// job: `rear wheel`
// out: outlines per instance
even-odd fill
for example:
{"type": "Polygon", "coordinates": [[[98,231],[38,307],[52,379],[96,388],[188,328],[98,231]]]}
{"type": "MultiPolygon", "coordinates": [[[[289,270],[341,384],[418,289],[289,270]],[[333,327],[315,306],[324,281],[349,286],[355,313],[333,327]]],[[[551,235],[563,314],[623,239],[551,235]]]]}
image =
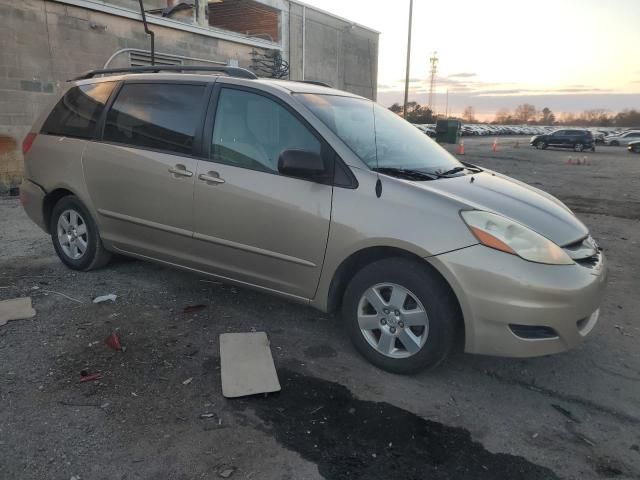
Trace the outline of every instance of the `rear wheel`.
{"type": "Polygon", "coordinates": [[[614,140],[610,142],[610,145],[613,146],[619,146],[619,142],[616,140],[614,140]]]}
{"type": "Polygon", "coordinates": [[[378,261],[363,268],[354,276],[344,295],[342,310],[342,318],[347,324],[349,335],[355,347],[369,361],[380,368],[391,372],[407,374],[438,365],[446,358],[454,342],[456,325],[460,318],[459,310],[454,296],[439,275],[417,262],[402,258],[392,258],[378,261]]]}
{"type": "Polygon", "coordinates": [[[71,269],[86,271],[98,268],[108,264],[112,254],[105,250],[98,233],[97,227],[88,211],[76,196],[71,195],[64,197],[57,202],[53,209],[50,221],[50,229],[53,245],[61,261],[71,269]]]}

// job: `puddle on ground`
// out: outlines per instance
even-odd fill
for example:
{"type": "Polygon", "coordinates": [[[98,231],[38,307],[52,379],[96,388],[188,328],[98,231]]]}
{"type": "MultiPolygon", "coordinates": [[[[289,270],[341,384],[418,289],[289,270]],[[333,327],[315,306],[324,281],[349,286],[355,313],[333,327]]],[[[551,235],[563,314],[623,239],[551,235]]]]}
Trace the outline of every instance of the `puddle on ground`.
{"type": "Polygon", "coordinates": [[[236,404],[239,408],[250,408],[264,421],[268,432],[287,448],[297,452],[304,458],[317,464],[320,474],[329,480],[337,480],[444,479],[482,480],[487,479],[513,480],[554,479],[558,478],[553,472],[517,456],[490,453],[479,443],[472,441],[468,431],[424,419],[412,413],[389,404],[355,399],[346,387],[336,383],[308,376],[286,369],[279,369],[278,373],[282,389],[280,393],[262,397],[245,398],[236,404]]]}

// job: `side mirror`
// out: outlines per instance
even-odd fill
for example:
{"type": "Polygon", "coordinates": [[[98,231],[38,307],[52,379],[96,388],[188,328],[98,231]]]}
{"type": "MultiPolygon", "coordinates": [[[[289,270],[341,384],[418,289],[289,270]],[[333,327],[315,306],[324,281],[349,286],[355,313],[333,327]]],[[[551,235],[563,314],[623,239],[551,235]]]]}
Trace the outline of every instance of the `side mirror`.
{"type": "Polygon", "coordinates": [[[324,163],[320,154],[314,152],[299,150],[285,150],[280,154],[278,162],[278,170],[281,174],[289,176],[307,179],[316,180],[325,176],[327,172],[324,163]]]}

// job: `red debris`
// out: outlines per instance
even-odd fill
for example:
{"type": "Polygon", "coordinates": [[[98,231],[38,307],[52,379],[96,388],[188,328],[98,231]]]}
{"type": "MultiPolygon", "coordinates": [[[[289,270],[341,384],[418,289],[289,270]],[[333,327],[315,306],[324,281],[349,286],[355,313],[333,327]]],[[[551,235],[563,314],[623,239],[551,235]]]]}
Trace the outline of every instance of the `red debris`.
{"type": "Polygon", "coordinates": [[[200,304],[196,305],[187,306],[183,309],[183,313],[194,313],[204,309],[208,307],[207,306],[203,304],[200,304]]]}
{"type": "Polygon", "coordinates": [[[96,374],[86,375],[81,377],[80,379],[80,383],[82,383],[97,380],[102,378],[102,374],[100,373],[94,373],[96,374]]]}
{"type": "Polygon", "coordinates": [[[115,331],[105,339],[105,343],[111,348],[117,351],[122,351],[122,345],[121,347],[119,332],[115,331]]]}

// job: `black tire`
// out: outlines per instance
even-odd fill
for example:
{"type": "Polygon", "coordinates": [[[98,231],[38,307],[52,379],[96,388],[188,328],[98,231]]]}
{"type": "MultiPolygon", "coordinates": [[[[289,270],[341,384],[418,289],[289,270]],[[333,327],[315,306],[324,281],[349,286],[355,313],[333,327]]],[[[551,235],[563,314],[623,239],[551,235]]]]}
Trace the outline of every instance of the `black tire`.
{"type": "Polygon", "coordinates": [[[63,263],[68,267],[74,270],[87,271],[99,268],[104,266],[111,260],[111,253],[105,249],[99,235],[97,225],[82,202],[75,195],[69,195],[60,199],[53,208],[50,220],[50,229],[52,241],[56,252],[63,263]],[[79,258],[73,258],[65,252],[58,236],[58,222],[62,214],[69,211],[74,211],[78,213],[86,226],[86,249],[79,258]]]}
{"type": "Polygon", "coordinates": [[[577,152],[582,152],[584,149],[584,144],[580,143],[575,143],[573,149],[577,152]]]}
{"type": "Polygon", "coordinates": [[[416,261],[398,257],[380,260],[366,266],[356,273],[346,289],[343,299],[341,315],[342,321],[346,322],[350,338],[357,350],[374,365],[389,372],[403,374],[411,374],[427,368],[434,368],[446,359],[455,342],[456,326],[461,324],[461,315],[457,301],[454,295],[441,277],[427,265],[423,265],[416,261]],[[428,316],[428,333],[422,347],[413,355],[403,358],[392,358],[381,353],[368,342],[360,328],[358,321],[358,311],[361,298],[370,287],[385,283],[392,283],[403,287],[411,292],[422,304],[428,316]]]}
{"type": "Polygon", "coordinates": [[[610,142],[610,146],[619,146],[619,142],[615,140],[610,142]]]}
{"type": "Polygon", "coordinates": [[[535,146],[536,146],[537,149],[539,149],[543,150],[547,148],[547,144],[543,141],[538,141],[535,146]]]}
{"type": "Polygon", "coordinates": [[[636,145],[632,146],[632,152],[636,153],[640,153],[640,145],[636,145]]]}

